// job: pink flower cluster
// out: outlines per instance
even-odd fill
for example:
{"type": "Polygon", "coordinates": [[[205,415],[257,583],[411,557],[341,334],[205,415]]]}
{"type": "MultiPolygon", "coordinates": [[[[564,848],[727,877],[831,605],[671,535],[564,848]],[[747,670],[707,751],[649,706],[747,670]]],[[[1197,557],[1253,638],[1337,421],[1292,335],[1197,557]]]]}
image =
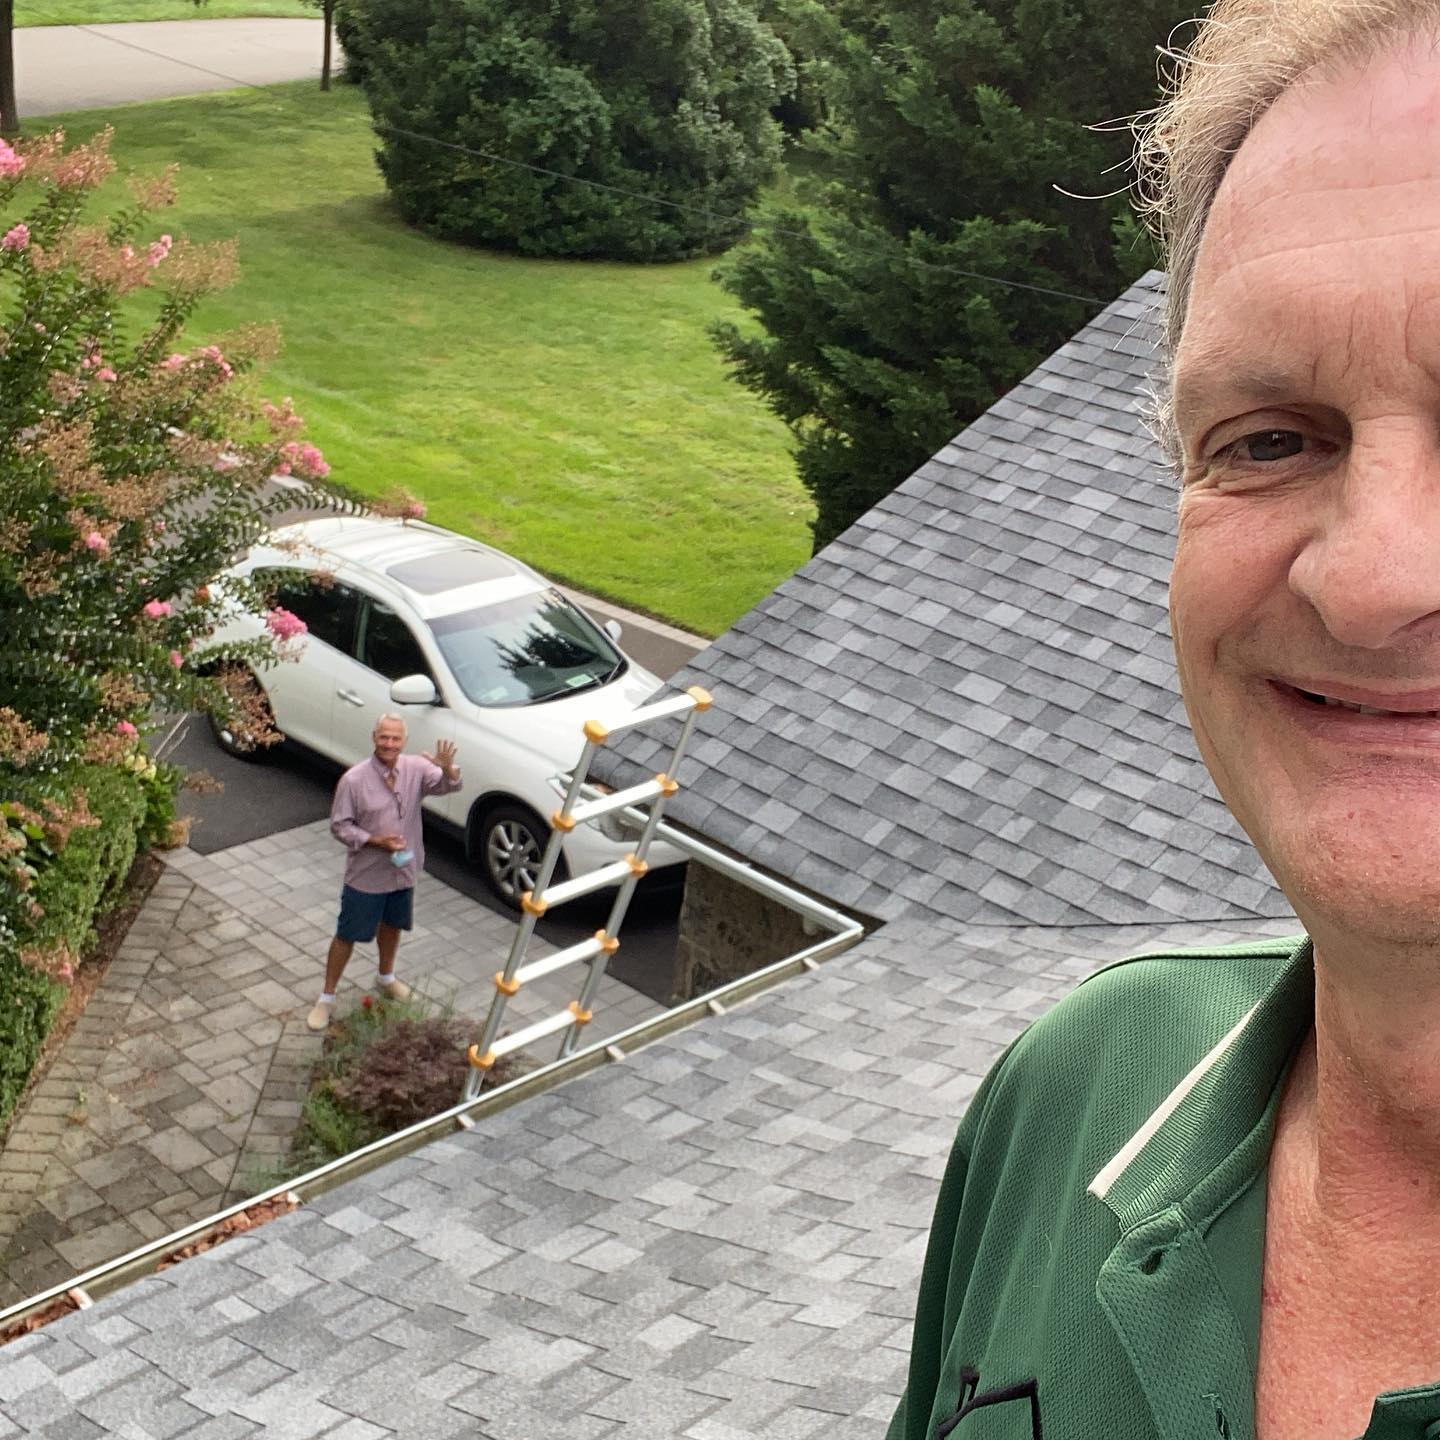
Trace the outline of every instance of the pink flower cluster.
{"type": "Polygon", "coordinates": [[[158,619],[171,615],[173,606],[169,602],[156,599],[152,599],[145,604],[142,612],[147,618],[158,619]]]}
{"type": "MultiPolygon", "coordinates": [[[[190,355],[178,352],[172,353],[160,364],[160,368],[169,371],[178,371],[189,365],[202,368],[207,364],[213,365],[219,372],[222,379],[228,380],[234,377],[234,368],[227,360],[219,347],[214,345],[207,345],[198,348],[190,355]]],[[[156,248],[152,246],[152,254],[156,248]]],[[[161,238],[168,240],[169,236],[161,238]]]]}
{"type": "Polygon", "coordinates": [[[0,250],[15,252],[23,251],[28,247],[30,240],[30,232],[28,226],[22,222],[15,225],[0,238],[0,250]]]}
{"type": "Polygon", "coordinates": [[[194,358],[199,361],[212,363],[218,368],[226,381],[234,376],[234,369],[225,358],[219,347],[213,345],[201,346],[195,351],[194,358]]]}
{"type": "Polygon", "coordinates": [[[105,363],[99,348],[95,347],[89,350],[82,360],[81,365],[83,369],[93,370],[95,379],[104,382],[113,382],[118,378],[115,370],[105,363]]]}
{"type": "Polygon", "coordinates": [[[119,720],[114,727],[116,734],[129,738],[135,737],[138,733],[136,726],[128,720],[119,720]]]}
{"type": "Polygon", "coordinates": [[[97,531],[90,531],[82,538],[85,548],[103,557],[109,553],[109,544],[104,535],[97,531]]]}
{"type": "Polygon", "coordinates": [[[275,607],[266,614],[265,621],[266,626],[275,637],[283,642],[300,635],[307,633],[308,627],[299,617],[282,607],[275,607]]]}
{"type": "Polygon", "coordinates": [[[0,180],[6,180],[15,178],[22,174],[25,168],[25,161],[6,140],[0,139],[0,180]]]}
{"type": "Polygon", "coordinates": [[[284,476],[293,474],[302,478],[315,479],[323,478],[330,473],[330,467],[317,447],[307,442],[290,441],[281,447],[281,459],[275,468],[275,473],[284,476]]]}
{"type": "Polygon", "coordinates": [[[417,500],[406,503],[404,514],[405,518],[423,519],[427,513],[425,504],[417,500]]]}
{"type": "Polygon", "coordinates": [[[163,262],[170,252],[173,244],[173,239],[171,234],[162,234],[158,241],[154,242],[149,246],[147,254],[147,262],[150,268],[154,268],[163,262]]]}

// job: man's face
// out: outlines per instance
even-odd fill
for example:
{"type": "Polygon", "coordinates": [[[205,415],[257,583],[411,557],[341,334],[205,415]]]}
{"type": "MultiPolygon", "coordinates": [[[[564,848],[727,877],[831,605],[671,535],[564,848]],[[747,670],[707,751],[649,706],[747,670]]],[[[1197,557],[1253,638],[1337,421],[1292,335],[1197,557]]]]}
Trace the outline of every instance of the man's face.
{"type": "Polygon", "coordinates": [[[1398,941],[1440,939],[1440,235],[1440,59],[1407,49],[1342,78],[1286,93],[1239,150],[1209,218],[1175,370],[1177,415],[1187,463],[1171,592],[1171,616],[1183,691],[1200,748],[1221,792],[1308,925],[1398,941]]]}
{"type": "Polygon", "coordinates": [[[374,752],[377,759],[387,767],[393,767],[396,759],[403,751],[406,738],[405,726],[393,721],[382,721],[376,727],[373,733],[374,752]]]}

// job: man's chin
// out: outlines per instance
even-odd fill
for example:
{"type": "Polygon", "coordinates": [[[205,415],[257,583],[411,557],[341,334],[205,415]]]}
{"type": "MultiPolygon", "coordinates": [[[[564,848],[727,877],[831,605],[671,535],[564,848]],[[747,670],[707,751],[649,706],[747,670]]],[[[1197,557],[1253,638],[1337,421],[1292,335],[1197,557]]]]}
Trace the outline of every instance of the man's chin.
{"type": "Polygon", "coordinates": [[[1399,826],[1378,831],[1351,823],[1334,827],[1308,826],[1300,833],[1282,837],[1272,836],[1260,847],[1270,869],[1308,930],[1352,935],[1375,944],[1440,946],[1440,826],[1430,820],[1407,833],[1399,826]]]}

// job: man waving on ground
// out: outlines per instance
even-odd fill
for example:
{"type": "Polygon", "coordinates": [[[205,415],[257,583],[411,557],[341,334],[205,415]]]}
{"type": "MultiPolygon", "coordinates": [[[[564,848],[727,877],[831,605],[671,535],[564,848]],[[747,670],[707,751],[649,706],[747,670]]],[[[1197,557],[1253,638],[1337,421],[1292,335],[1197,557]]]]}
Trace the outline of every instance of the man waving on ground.
{"type": "Polygon", "coordinates": [[[405,999],[411,991],[394,973],[400,932],[413,927],[413,889],[424,862],[421,805],[423,796],[450,794],[462,785],[453,742],[438,740],[435,755],[404,755],[407,725],[397,714],[381,715],[372,733],[373,754],[344,773],[337,786],[331,813],[331,832],[348,850],[337,928],[329,947],[323,991],[306,1019],[310,1029],[320,1031],[328,1027],[338,985],[356,943],[376,942],[379,956],[375,987],[392,999],[405,999]]]}

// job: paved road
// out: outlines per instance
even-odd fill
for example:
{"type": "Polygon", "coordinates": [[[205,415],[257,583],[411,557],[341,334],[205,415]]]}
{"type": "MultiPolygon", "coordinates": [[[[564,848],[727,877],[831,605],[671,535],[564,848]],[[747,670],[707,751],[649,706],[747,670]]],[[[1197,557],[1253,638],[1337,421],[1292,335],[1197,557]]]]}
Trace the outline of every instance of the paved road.
{"type": "Polygon", "coordinates": [[[24,27],[14,32],[16,79],[20,116],[27,117],[252,85],[262,85],[320,76],[323,28],[321,19],[253,18],[161,21],[83,26],[24,27]]]}

